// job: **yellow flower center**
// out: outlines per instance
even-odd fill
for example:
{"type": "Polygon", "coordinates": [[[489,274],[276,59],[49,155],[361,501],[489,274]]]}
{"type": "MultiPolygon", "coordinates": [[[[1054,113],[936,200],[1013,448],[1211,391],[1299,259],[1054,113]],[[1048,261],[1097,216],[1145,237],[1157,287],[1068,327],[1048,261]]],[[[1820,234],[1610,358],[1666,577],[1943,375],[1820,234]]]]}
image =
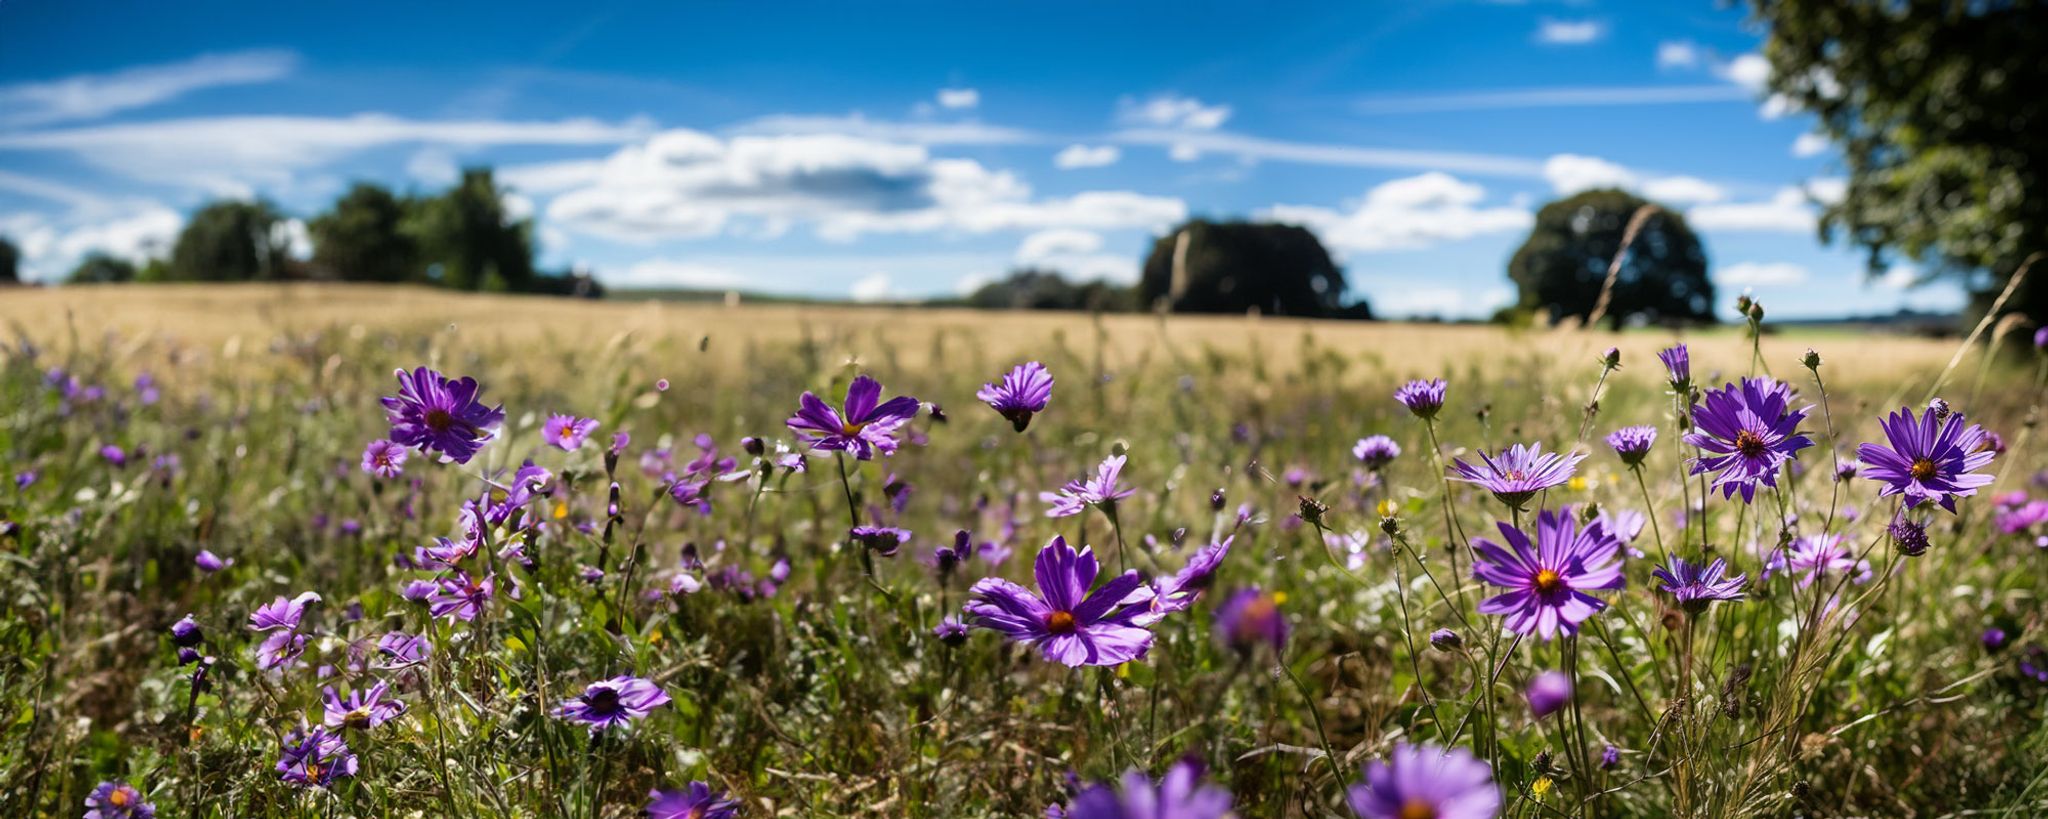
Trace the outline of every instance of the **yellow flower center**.
{"type": "Polygon", "coordinates": [[[1750,430],[1739,430],[1734,441],[1735,447],[1739,453],[1746,457],[1757,457],[1763,454],[1766,448],[1766,444],[1762,436],[1750,430]]]}
{"type": "Polygon", "coordinates": [[[1077,630],[1077,623],[1073,613],[1066,611],[1055,611],[1047,617],[1046,625],[1048,630],[1055,634],[1070,634],[1077,630]]]}
{"type": "Polygon", "coordinates": [[[1421,799],[1417,798],[1406,801],[1401,808],[1399,815],[1400,819],[1437,819],[1438,814],[1434,806],[1421,799]]]}
{"type": "Polygon", "coordinates": [[[1922,458],[1913,462],[1909,470],[1911,477],[1917,480],[1926,480],[1933,477],[1937,474],[1938,469],[1935,463],[1929,459],[1922,458]]]}
{"type": "Polygon", "coordinates": [[[842,434],[847,437],[853,437],[858,435],[868,424],[864,422],[857,423],[848,421],[842,423],[842,434]]]}
{"type": "Polygon", "coordinates": [[[117,788],[109,793],[107,800],[110,805],[117,808],[127,806],[130,800],[127,791],[121,788],[117,788]]]}
{"type": "Polygon", "coordinates": [[[1540,569],[1534,578],[1533,585],[1536,591],[1546,595],[1553,594],[1563,589],[1565,585],[1561,575],[1553,569],[1540,569]]]}

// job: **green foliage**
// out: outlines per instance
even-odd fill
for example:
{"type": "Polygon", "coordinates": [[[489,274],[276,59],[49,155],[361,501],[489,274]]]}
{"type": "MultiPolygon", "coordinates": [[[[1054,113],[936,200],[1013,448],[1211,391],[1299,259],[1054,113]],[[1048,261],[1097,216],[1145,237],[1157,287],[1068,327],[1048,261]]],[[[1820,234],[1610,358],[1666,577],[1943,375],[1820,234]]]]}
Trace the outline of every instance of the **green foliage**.
{"type": "MultiPolygon", "coordinates": [[[[1538,213],[1531,234],[1510,259],[1508,274],[1519,290],[1518,309],[1547,311],[1554,322],[1571,316],[1585,321],[1595,309],[1615,254],[1620,251],[1629,221],[1649,202],[1623,191],[1609,189],[1587,191],[1545,205],[1538,213]]],[[[1707,274],[1707,259],[1699,241],[1679,214],[1660,208],[1645,218],[1618,273],[1604,317],[1615,327],[1636,320],[1657,323],[1711,322],[1715,290],[1707,274]]]]}
{"type": "Polygon", "coordinates": [[[18,271],[20,256],[20,250],[4,236],[0,236],[0,282],[15,282],[20,280],[18,271]]]}
{"type": "MultiPolygon", "coordinates": [[[[1900,257],[1924,262],[1938,274],[1960,276],[1977,295],[1980,312],[2029,255],[2048,247],[2048,143],[2048,98],[2041,90],[2048,87],[2048,5],[2035,0],[1984,3],[1926,0],[1893,3],[1829,0],[1751,0],[1756,15],[1770,25],[1764,53],[1772,65],[1771,91],[1819,118],[1820,128],[1840,147],[1848,173],[1846,196],[1824,208],[1820,230],[1825,239],[1840,237],[1867,251],[1871,272],[1883,271],[1900,257]]],[[[2007,307],[2048,322],[2048,277],[2037,271],[2007,307]]]]}
{"type": "Polygon", "coordinates": [[[135,264],[127,260],[100,252],[94,252],[87,255],[70,274],[67,281],[74,284],[99,284],[131,282],[137,280],[138,270],[135,264]]]}
{"type": "Polygon", "coordinates": [[[329,276],[349,281],[402,282],[424,279],[417,238],[405,230],[409,208],[425,207],[401,199],[383,187],[370,183],[357,183],[327,211],[309,222],[308,229],[314,251],[313,262],[329,276]]]}
{"type": "Polygon", "coordinates": [[[1370,312],[1361,302],[1347,308],[1343,301],[1345,277],[1313,233],[1299,226],[1266,223],[1216,222],[1196,218],[1157,238],[1145,263],[1137,294],[1143,307],[1162,304],[1176,312],[1241,314],[1253,309],[1269,315],[1370,318],[1370,312]]]}
{"type": "Polygon", "coordinates": [[[432,280],[450,288],[466,290],[525,291],[536,276],[529,222],[512,219],[504,207],[503,194],[489,168],[466,169],[460,182],[444,194],[416,202],[406,230],[415,241],[432,280]]]}
{"type": "Polygon", "coordinates": [[[986,309],[1071,310],[1121,312],[1133,309],[1134,295],[1131,289],[1099,281],[1071,282],[1055,271],[1027,268],[1014,271],[1002,280],[983,285],[964,299],[969,306],[986,309]]]}
{"type": "Polygon", "coordinates": [[[283,218],[269,203],[261,201],[217,201],[203,207],[192,215],[178,237],[169,260],[167,275],[169,279],[181,281],[256,281],[285,279],[289,270],[288,241],[283,232],[283,218]]]}

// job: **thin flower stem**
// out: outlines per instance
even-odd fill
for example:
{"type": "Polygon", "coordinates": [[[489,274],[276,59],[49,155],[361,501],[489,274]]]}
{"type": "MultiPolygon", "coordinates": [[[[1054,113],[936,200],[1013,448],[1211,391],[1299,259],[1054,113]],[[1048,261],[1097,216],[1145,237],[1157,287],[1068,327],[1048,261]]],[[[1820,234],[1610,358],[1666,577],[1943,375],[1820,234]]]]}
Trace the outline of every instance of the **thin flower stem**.
{"type": "Polygon", "coordinates": [[[1293,684],[1302,697],[1312,717],[1312,721],[1327,762],[1336,781],[1341,782],[1347,777],[1334,751],[1334,747],[1329,741],[1319,709],[1312,694],[1283,658],[1278,658],[1277,663],[1284,674],[1293,684]]]}

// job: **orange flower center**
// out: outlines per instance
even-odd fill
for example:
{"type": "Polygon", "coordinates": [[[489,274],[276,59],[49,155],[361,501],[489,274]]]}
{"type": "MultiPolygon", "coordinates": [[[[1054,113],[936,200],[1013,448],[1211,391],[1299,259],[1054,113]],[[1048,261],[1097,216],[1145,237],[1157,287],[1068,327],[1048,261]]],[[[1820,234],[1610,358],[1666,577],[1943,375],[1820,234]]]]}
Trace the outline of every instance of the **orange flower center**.
{"type": "Polygon", "coordinates": [[[1736,450],[1746,457],[1757,457],[1764,453],[1766,446],[1764,439],[1758,434],[1747,429],[1738,431],[1734,442],[1736,450]]]}
{"type": "Polygon", "coordinates": [[[1400,819],[1437,819],[1438,814],[1434,806],[1418,798],[1409,800],[1403,804],[1399,814],[1400,819]]]}
{"type": "Polygon", "coordinates": [[[117,808],[127,806],[129,799],[127,791],[117,788],[109,793],[107,800],[110,805],[117,808]]]}
{"type": "Polygon", "coordinates": [[[1554,570],[1545,568],[1538,571],[1533,582],[1534,587],[1539,593],[1547,595],[1556,593],[1565,587],[1563,579],[1559,573],[1554,570]]]}
{"type": "Polygon", "coordinates": [[[1048,630],[1055,634],[1069,634],[1076,631],[1077,623],[1073,613],[1066,611],[1055,611],[1047,617],[1046,625],[1048,630]]]}
{"type": "Polygon", "coordinates": [[[453,424],[453,416],[447,410],[437,408],[427,411],[425,418],[425,425],[437,432],[447,431],[453,424]]]}
{"type": "Polygon", "coordinates": [[[1919,480],[1926,480],[1935,476],[1938,470],[1936,464],[1929,459],[1922,458],[1913,462],[1909,470],[1912,478],[1919,480]]]}

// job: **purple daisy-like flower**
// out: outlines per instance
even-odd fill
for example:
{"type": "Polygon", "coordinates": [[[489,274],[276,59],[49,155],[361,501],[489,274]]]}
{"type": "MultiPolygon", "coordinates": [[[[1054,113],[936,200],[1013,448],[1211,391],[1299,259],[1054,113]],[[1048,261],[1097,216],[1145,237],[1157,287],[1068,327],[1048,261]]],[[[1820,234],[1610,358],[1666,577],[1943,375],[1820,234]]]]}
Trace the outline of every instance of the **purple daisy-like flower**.
{"type": "Polygon", "coordinates": [[[113,781],[102,781],[85,798],[86,812],[83,819],[153,819],[156,815],[154,806],[145,801],[138,790],[125,782],[113,781]]]}
{"type": "Polygon", "coordinates": [[[407,705],[393,697],[387,698],[388,684],[381,681],[369,689],[352,691],[347,698],[341,697],[331,685],[323,689],[324,714],[323,723],[328,727],[361,730],[377,727],[405,713],[407,705]]]}
{"type": "Polygon", "coordinates": [[[1502,502],[1519,510],[1538,492],[1566,483],[1574,475],[1576,465],[1587,456],[1582,453],[1544,453],[1541,443],[1527,445],[1517,444],[1492,457],[1483,451],[1478,452],[1479,464],[1469,464],[1461,459],[1455,459],[1450,470],[1452,479],[1474,484],[1486,489],[1502,502]]]}
{"type": "Polygon", "coordinates": [[[1798,587],[1806,588],[1828,575],[1852,575],[1856,583],[1866,582],[1870,578],[1872,570],[1868,560],[1857,560],[1839,534],[1820,534],[1800,537],[1794,540],[1788,550],[1774,551],[1765,564],[1763,576],[1766,580],[1779,572],[1794,572],[1799,574],[1798,587]]]}
{"type": "Polygon", "coordinates": [[[234,562],[232,558],[224,559],[207,550],[202,549],[195,557],[195,565],[203,571],[209,574],[215,573],[232,566],[234,562]]]}
{"type": "Polygon", "coordinates": [[[1687,345],[1681,343],[1660,351],[1657,355],[1665,367],[1668,379],[1674,389],[1683,389],[1689,386],[1691,382],[1690,360],[1687,345]]]}
{"type": "Polygon", "coordinates": [[[1352,454],[1369,469],[1380,470],[1398,458],[1402,451],[1398,444],[1386,435],[1374,435],[1358,440],[1352,449],[1352,454]]]}
{"type": "Polygon", "coordinates": [[[1931,544],[1925,525],[1906,516],[1902,510],[1887,526],[1887,534],[1896,548],[1905,556],[1914,557],[1922,555],[1930,548],[1931,544]]]}
{"type": "Polygon", "coordinates": [[[1740,491],[1746,503],[1752,502],[1758,484],[1775,488],[1777,472],[1800,450],[1813,445],[1811,439],[1797,431],[1809,408],[1791,410],[1792,390],[1784,384],[1768,377],[1745,378],[1739,387],[1733,384],[1709,391],[1692,413],[1697,432],[1685,435],[1684,442],[1700,449],[1701,455],[1692,461],[1690,475],[1718,472],[1712,486],[1722,490],[1726,499],[1740,491]]]}
{"type": "Polygon", "coordinates": [[[644,810],[648,819],[734,819],[738,814],[738,803],[729,799],[724,791],[715,791],[704,781],[692,781],[682,790],[656,790],[649,792],[650,801],[644,810]]]}
{"type": "Polygon", "coordinates": [[[853,526],[849,531],[849,539],[865,548],[886,557],[895,555],[903,544],[910,541],[913,534],[910,530],[892,527],[872,525],[853,526]]]}
{"type": "Polygon", "coordinates": [[[669,703],[671,698],[655,682],[626,674],[589,684],[582,694],[563,703],[556,711],[557,716],[571,721],[584,723],[592,734],[614,727],[623,726],[647,716],[657,707],[669,703]]]}
{"type": "Polygon", "coordinates": [[[1597,520],[1580,527],[1569,510],[1545,510],[1539,516],[1536,541],[1505,521],[1497,524],[1507,546],[1480,537],[1472,540],[1477,556],[1473,573],[1478,579],[1510,590],[1480,602],[1480,613],[1505,616],[1506,627],[1520,634],[1535,633],[1548,641],[1561,632],[1575,635],[1578,624],[1605,608],[1606,602],[1586,592],[1621,589],[1626,585],[1620,562],[1621,542],[1597,520]]]}
{"type": "Polygon", "coordinates": [[[1632,466],[1640,465],[1653,447],[1657,437],[1657,427],[1648,425],[1621,427],[1606,437],[1606,441],[1625,465],[1632,466]]]}
{"type": "Polygon", "coordinates": [[[409,453],[406,448],[386,439],[378,439],[370,442],[364,450],[361,461],[362,471],[378,478],[388,480],[401,476],[409,453]]]}
{"type": "Polygon", "coordinates": [[[1269,646],[1277,654],[1284,649],[1289,635],[1289,623],[1279,607],[1281,602],[1276,595],[1266,593],[1256,587],[1237,590],[1217,609],[1214,619],[1215,634],[1221,643],[1241,653],[1249,653],[1261,645],[1269,646]]]}
{"type": "Polygon", "coordinates": [[[962,644],[967,638],[970,631],[969,627],[954,616],[948,614],[932,631],[933,635],[943,643],[956,646],[962,644]]]}
{"type": "Polygon", "coordinates": [[[170,629],[174,644],[183,647],[195,646],[202,642],[204,638],[203,630],[192,615],[188,613],[173,625],[170,629]]]}
{"type": "Polygon", "coordinates": [[[1412,380],[1396,390],[1394,398],[1416,416],[1425,419],[1434,418],[1444,405],[1448,385],[1443,379],[1412,380]]]}
{"type": "Polygon", "coordinates": [[[1215,572],[1229,552],[1235,537],[1231,535],[1218,542],[1202,546],[1174,576],[1162,580],[1155,585],[1151,613],[1146,616],[1145,624],[1155,622],[1166,615],[1186,610],[1213,584],[1215,572]]]}
{"type": "Polygon", "coordinates": [[[596,419],[562,414],[551,414],[544,424],[542,434],[544,442],[566,451],[574,451],[580,448],[588,438],[600,425],[596,419]]]}
{"type": "Polygon", "coordinates": [[[1982,446],[1987,435],[1981,426],[1968,423],[1961,413],[1950,414],[1943,423],[1931,409],[1917,418],[1909,407],[1890,414],[1881,424],[1890,446],[1864,442],[1858,448],[1858,458],[1867,465],[1862,476],[1883,483],[1879,496],[1901,495],[1908,509],[1932,500],[1953,514],[1956,498],[1974,495],[1978,489],[1991,484],[1995,476],[1973,473],[1995,459],[1996,452],[1982,446]]]}
{"type": "Polygon", "coordinates": [[[1126,456],[1114,455],[1104,460],[1098,467],[1096,474],[1090,477],[1070,481],[1057,492],[1042,492],[1039,497],[1050,505],[1047,512],[1047,517],[1066,517],[1081,514],[1088,506],[1096,506],[1112,512],[1117,501],[1134,494],[1135,490],[1120,485],[1120,473],[1127,460],[1126,456]]]}
{"type": "Polygon", "coordinates": [[[1155,782],[1143,772],[1133,769],[1124,775],[1118,789],[1106,783],[1098,783],[1081,791],[1063,815],[1068,819],[1223,819],[1231,815],[1232,796],[1226,789],[1202,782],[1203,769],[1198,761],[1182,760],[1172,766],[1160,780],[1155,782]]]}
{"type": "Polygon", "coordinates": [[[1044,410],[1049,401],[1054,381],[1048,370],[1040,362],[1030,361],[1019,365],[1009,371],[996,383],[985,384],[977,394],[977,398],[986,403],[1012,424],[1016,432],[1024,432],[1035,414],[1044,410]]]}
{"type": "Polygon", "coordinates": [[[1428,743],[1417,745],[1398,743],[1385,762],[1373,761],[1364,766],[1364,782],[1350,786],[1347,796],[1348,805],[1363,819],[1494,819],[1501,806],[1501,795],[1493,780],[1490,766],[1463,748],[1447,749],[1428,743]]]}
{"type": "Polygon", "coordinates": [[[894,432],[916,416],[921,404],[913,397],[899,396],[880,402],[882,386],[870,376],[859,375],[849,384],[845,397],[844,412],[839,411],[809,391],[801,395],[799,412],[786,421],[787,426],[813,449],[850,452],[859,460],[870,460],[877,451],[885,456],[892,455],[899,445],[894,432]]]}
{"type": "Polygon", "coordinates": [[[1558,670],[1545,670],[1532,678],[1525,691],[1525,697],[1529,704],[1532,714],[1539,719],[1557,711],[1570,702],[1573,695],[1573,687],[1568,676],[1558,670]]]}
{"type": "Polygon", "coordinates": [[[385,634],[378,640],[377,649],[381,659],[377,667],[388,670],[407,668],[425,662],[432,652],[432,642],[424,635],[411,635],[398,631],[393,631],[385,634]]]}
{"type": "Polygon", "coordinates": [[[474,620],[493,597],[495,589],[495,575],[486,575],[480,579],[459,570],[451,577],[443,577],[436,580],[434,590],[426,601],[434,618],[450,617],[466,622],[474,620]]]}
{"type": "Polygon", "coordinates": [[[1038,594],[1010,581],[993,577],[978,581],[970,590],[975,599],[964,608],[977,626],[1000,632],[1010,639],[1036,646],[1047,659],[1073,667],[1085,665],[1116,665],[1145,655],[1154,636],[1137,621],[1149,610],[1151,593],[1135,570],[1123,573],[1090,592],[1100,567],[1092,550],[1075,551],[1058,535],[1040,551],[1034,563],[1038,594]]]}
{"type": "Polygon", "coordinates": [[[278,597],[274,600],[257,608],[249,617],[249,629],[266,635],[257,648],[257,664],[260,669],[268,670],[281,668],[292,663],[303,653],[306,637],[299,631],[307,605],[321,599],[317,593],[307,591],[293,598],[278,597]]]}
{"type": "Polygon", "coordinates": [[[354,777],[358,770],[358,761],[340,734],[330,733],[325,726],[316,726],[310,732],[296,731],[284,741],[283,751],[275,769],[283,781],[303,787],[328,788],[336,779],[354,777]]]}
{"type": "Polygon", "coordinates": [[[390,441],[425,451],[432,450],[457,463],[466,464],[494,434],[494,429],[504,418],[503,407],[487,407],[479,401],[480,387],[473,378],[449,379],[424,366],[409,372],[400,369],[396,374],[400,384],[399,395],[382,398],[391,426],[390,441]]]}
{"type": "Polygon", "coordinates": [[[1736,575],[1730,578],[1723,577],[1727,567],[1725,560],[1717,558],[1705,565],[1690,563],[1674,555],[1668,567],[1660,567],[1653,570],[1652,575],[1663,582],[1662,590],[1673,595],[1680,607],[1691,612],[1704,611],[1711,603],[1719,601],[1739,601],[1744,599],[1746,575],[1736,575]]]}

